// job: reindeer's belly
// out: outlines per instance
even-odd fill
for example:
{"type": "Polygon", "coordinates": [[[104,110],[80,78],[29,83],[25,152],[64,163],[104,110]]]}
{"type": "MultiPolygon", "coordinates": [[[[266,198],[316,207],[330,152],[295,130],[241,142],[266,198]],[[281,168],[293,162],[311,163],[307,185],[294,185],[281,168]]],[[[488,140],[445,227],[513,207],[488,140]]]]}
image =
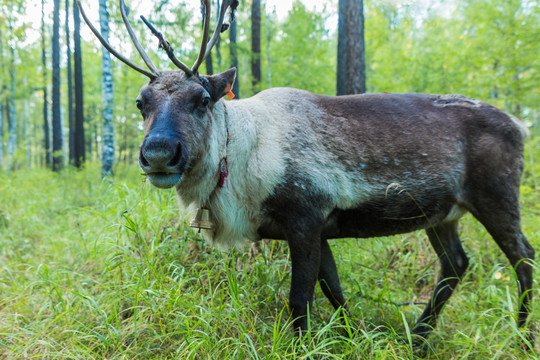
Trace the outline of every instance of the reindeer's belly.
{"type": "MultiPolygon", "coordinates": [[[[356,171],[347,171],[339,167],[326,167],[323,173],[321,165],[311,172],[301,171],[294,172],[292,167],[287,171],[283,181],[263,204],[261,213],[263,218],[257,233],[264,238],[283,239],[287,231],[296,231],[309,232],[320,226],[322,238],[368,237],[385,236],[409,232],[435,225],[445,220],[455,205],[459,206],[462,167],[458,164],[433,166],[422,164],[409,168],[398,164],[393,167],[388,165],[385,173],[363,173],[375,165],[368,163],[356,171]]],[[[294,168],[302,169],[305,164],[296,162],[294,168]]]]}
{"type": "MultiPolygon", "coordinates": [[[[362,238],[386,236],[409,232],[433,226],[445,221],[455,221],[463,214],[462,210],[454,193],[450,191],[445,192],[441,188],[413,196],[412,194],[398,191],[394,193],[368,200],[353,208],[345,209],[336,208],[329,213],[322,228],[321,237],[326,239],[343,238],[362,238]]],[[[285,235],[283,223],[270,219],[264,221],[258,232],[261,238],[284,239],[285,235]]],[[[289,206],[294,207],[293,202],[289,206]]]]}
{"type": "Polygon", "coordinates": [[[428,202],[424,201],[420,203],[414,200],[390,203],[387,198],[365,203],[354,209],[335,209],[328,217],[323,229],[322,237],[327,239],[353,237],[362,238],[395,235],[429,227],[437,224],[445,220],[456,206],[455,198],[450,196],[428,202]]]}

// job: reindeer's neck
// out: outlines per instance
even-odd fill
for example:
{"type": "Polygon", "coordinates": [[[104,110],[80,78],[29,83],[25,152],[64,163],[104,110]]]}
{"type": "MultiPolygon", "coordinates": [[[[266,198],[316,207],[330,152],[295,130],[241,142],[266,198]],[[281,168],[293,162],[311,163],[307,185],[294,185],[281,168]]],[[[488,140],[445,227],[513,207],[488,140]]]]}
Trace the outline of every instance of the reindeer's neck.
{"type": "Polygon", "coordinates": [[[199,207],[204,206],[210,210],[210,215],[216,226],[215,232],[207,237],[213,240],[214,244],[229,247],[242,243],[245,238],[256,239],[257,222],[261,219],[259,212],[264,201],[272,192],[281,179],[285,170],[285,165],[282,149],[275,144],[281,144],[280,140],[288,121],[284,114],[271,115],[267,103],[258,97],[243,100],[218,103],[215,109],[211,129],[208,135],[207,150],[186,173],[184,178],[177,187],[177,192],[183,206],[199,207]],[[219,187],[219,162],[226,156],[230,175],[223,189],[219,187]]]}
{"type": "Polygon", "coordinates": [[[198,154],[192,154],[189,168],[185,173],[181,181],[176,188],[178,196],[184,206],[204,206],[216,190],[219,179],[219,165],[221,160],[227,156],[228,123],[226,106],[224,102],[220,100],[215,106],[212,118],[205,135],[206,147],[198,154]]]}

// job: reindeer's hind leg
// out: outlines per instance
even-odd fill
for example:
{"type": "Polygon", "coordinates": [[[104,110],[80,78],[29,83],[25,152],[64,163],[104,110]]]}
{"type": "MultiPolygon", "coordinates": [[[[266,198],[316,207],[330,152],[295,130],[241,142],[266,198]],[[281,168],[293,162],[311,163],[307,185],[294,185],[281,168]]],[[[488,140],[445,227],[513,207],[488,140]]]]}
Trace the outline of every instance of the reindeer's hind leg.
{"type": "Polygon", "coordinates": [[[343,295],[338,273],[334,258],[330,247],[326,239],[321,239],[321,256],[318,277],[321,288],[326,297],[330,300],[335,309],[341,308],[345,308],[345,299],[343,295]]]}
{"type": "MultiPolygon", "coordinates": [[[[533,270],[532,265],[529,260],[534,260],[535,252],[521,231],[520,212],[517,191],[517,186],[515,191],[507,191],[508,196],[505,196],[505,190],[509,189],[502,187],[491,193],[476,194],[471,212],[484,226],[505,254],[514,268],[517,276],[520,306],[518,316],[518,326],[521,327],[525,325],[530,309],[532,298],[533,270]]],[[[532,329],[529,336],[531,343],[534,339],[534,335],[532,329]]]]}
{"type": "Polygon", "coordinates": [[[450,297],[452,293],[468,266],[468,259],[461,245],[457,230],[457,222],[447,222],[426,230],[429,239],[439,258],[441,266],[440,278],[429,302],[419,319],[413,330],[414,334],[424,339],[435,326],[437,317],[444,305],[450,297]]]}

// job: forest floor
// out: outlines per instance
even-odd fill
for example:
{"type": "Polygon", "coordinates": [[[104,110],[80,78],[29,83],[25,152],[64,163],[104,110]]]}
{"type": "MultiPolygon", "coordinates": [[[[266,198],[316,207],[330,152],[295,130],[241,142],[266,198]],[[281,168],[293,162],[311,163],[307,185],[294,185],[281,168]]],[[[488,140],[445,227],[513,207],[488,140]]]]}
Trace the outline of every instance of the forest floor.
{"type": "MultiPolygon", "coordinates": [[[[346,296],[349,301],[351,317],[344,319],[331,306],[318,287],[311,313],[311,332],[302,340],[295,341],[287,306],[290,277],[290,264],[286,242],[264,241],[260,247],[243,251],[221,252],[211,247],[181,219],[174,192],[155,189],[146,182],[136,166],[117,168],[114,179],[101,182],[99,164],[89,164],[82,172],[69,169],[57,174],[39,168],[0,175],[0,359],[304,359],[308,356],[312,359],[414,359],[419,356],[409,349],[410,330],[433,289],[438,271],[437,259],[423,232],[385,238],[358,240],[346,239],[331,242],[346,296]]],[[[487,232],[468,214],[460,225],[461,237],[470,259],[469,270],[446,307],[429,341],[426,359],[510,359],[539,358],[537,347],[532,353],[522,350],[524,333],[515,327],[518,302],[515,273],[487,232]]],[[[540,254],[540,135],[528,140],[526,151],[527,165],[522,185],[523,231],[540,254]]],[[[540,320],[539,266],[534,263],[535,273],[533,310],[529,322],[537,328],[540,320]]]]}

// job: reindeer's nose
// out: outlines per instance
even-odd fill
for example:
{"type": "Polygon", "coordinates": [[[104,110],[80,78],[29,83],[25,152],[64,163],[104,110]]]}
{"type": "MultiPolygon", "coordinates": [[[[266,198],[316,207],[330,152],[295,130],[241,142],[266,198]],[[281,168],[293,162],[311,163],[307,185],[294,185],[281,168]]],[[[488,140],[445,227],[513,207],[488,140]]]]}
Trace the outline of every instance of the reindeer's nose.
{"type": "Polygon", "coordinates": [[[155,186],[159,188],[169,188],[174,186],[179,183],[187,166],[188,160],[188,150],[182,146],[181,139],[177,136],[161,132],[157,132],[145,138],[140,150],[139,162],[141,167],[146,174],[149,181],[155,186]]]}
{"type": "Polygon", "coordinates": [[[139,163],[144,172],[148,174],[157,173],[177,173],[181,172],[182,146],[180,140],[175,137],[167,136],[159,133],[146,138],[143,143],[140,150],[139,163]]]}

